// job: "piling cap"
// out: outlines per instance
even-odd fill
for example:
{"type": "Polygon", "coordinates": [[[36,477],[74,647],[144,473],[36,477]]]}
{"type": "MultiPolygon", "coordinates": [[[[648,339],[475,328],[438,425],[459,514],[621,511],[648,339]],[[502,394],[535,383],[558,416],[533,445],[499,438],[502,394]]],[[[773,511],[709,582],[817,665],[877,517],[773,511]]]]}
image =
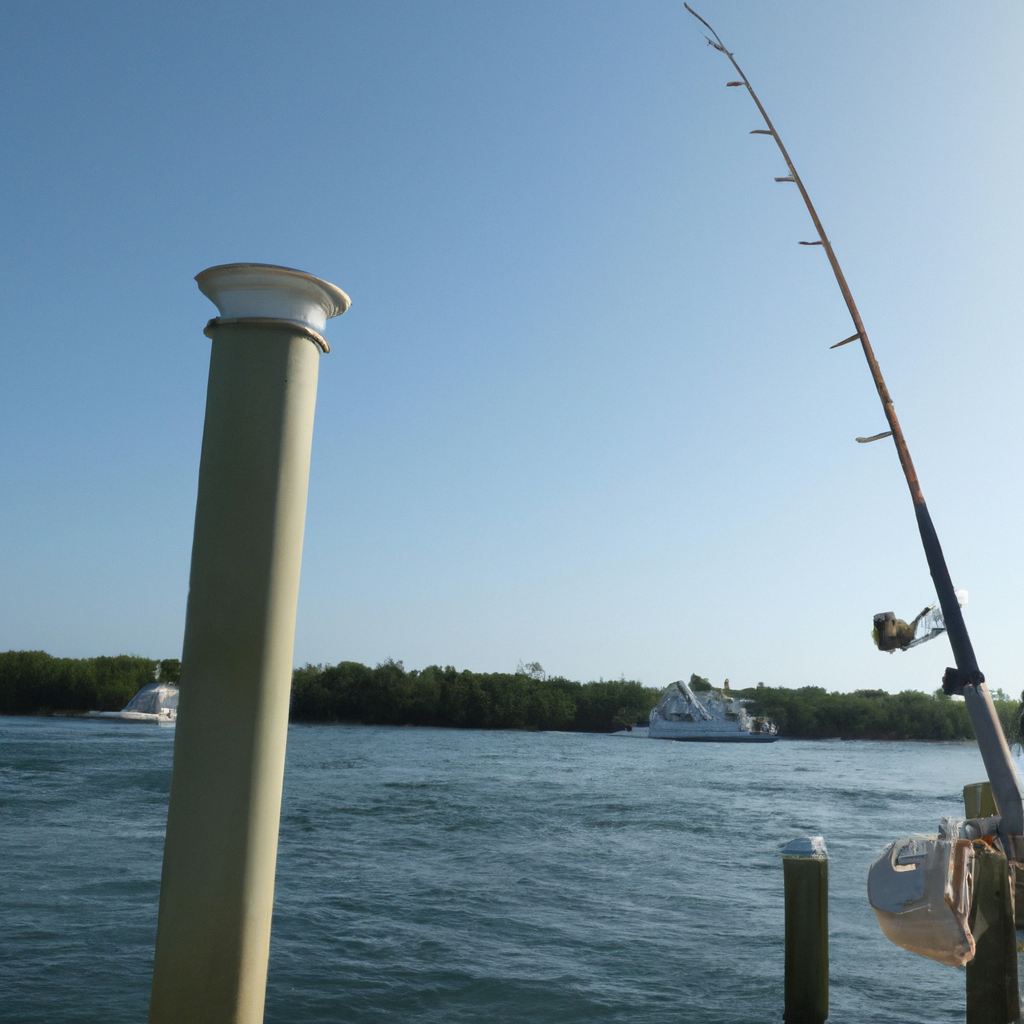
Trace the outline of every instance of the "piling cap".
{"type": "Polygon", "coordinates": [[[327,319],[344,313],[350,306],[350,298],[336,286],[302,271],[274,265],[253,263],[236,263],[211,267],[199,273],[195,278],[200,290],[216,305],[223,319],[252,318],[277,319],[301,323],[318,332],[323,330],[327,319]]]}
{"type": "Polygon", "coordinates": [[[820,859],[828,859],[827,847],[822,836],[812,836],[810,837],[803,837],[792,841],[783,848],[782,857],[800,857],[820,859]]]}

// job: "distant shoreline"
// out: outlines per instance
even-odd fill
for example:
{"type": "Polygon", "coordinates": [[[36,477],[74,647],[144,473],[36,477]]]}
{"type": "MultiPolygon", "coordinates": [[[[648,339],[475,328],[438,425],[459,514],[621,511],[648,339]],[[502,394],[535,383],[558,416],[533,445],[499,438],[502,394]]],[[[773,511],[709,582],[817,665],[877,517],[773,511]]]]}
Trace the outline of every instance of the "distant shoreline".
{"type": "MultiPolygon", "coordinates": [[[[646,720],[663,691],[632,680],[580,682],[546,675],[538,664],[522,667],[516,673],[477,673],[445,665],[407,671],[401,663],[389,660],[372,668],[353,661],[294,669],[290,718],[295,723],[428,726],[457,728],[608,733],[646,720]]],[[[800,739],[966,741],[975,739],[965,704],[942,695],[908,691],[898,694],[863,689],[850,694],[832,693],[811,685],[797,689],[760,684],[748,689],[724,688],[734,698],[749,701],[748,711],[775,721],[781,738],[800,739]]],[[[0,652],[0,714],[74,717],[90,711],[117,711],[158,674],[168,682],[177,682],[178,662],[126,655],[88,659],[59,659],[42,652],[0,652]]],[[[999,699],[995,703],[1008,742],[1019,742],[1019,702],[999,699]]],[[[710,682],[694,674],[689,680],[697,695],[712,689],[710,682]]]]}

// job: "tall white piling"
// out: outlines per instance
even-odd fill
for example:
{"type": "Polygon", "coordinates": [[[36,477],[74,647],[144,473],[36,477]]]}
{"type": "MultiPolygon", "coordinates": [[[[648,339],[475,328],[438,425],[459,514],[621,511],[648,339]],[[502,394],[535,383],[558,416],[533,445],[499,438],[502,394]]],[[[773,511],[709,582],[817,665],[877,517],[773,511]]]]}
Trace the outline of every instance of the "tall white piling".
{"type": "Polygon", "coordinates": [[[263,1018],[298,591],[319,357],[329,349],[321,334],[327,319],[348,309],[349,298],[335,286],[299,271],[259,264],[235,264],[205,269],[195,280],[222,314],[205,328],[212,346],[181,672],[181,690],[163,867],[150,1016],[150,1024],[258,1024],[263,1018]]]}

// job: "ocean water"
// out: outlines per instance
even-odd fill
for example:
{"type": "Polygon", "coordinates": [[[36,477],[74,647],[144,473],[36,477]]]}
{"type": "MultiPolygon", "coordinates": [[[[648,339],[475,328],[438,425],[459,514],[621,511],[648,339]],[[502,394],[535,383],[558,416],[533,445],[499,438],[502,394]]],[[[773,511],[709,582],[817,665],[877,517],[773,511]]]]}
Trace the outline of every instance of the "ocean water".
{"type": "MultiPolygon", "coordinates": [[[[974,744],[783,741],[749,746],[660,742],[621,736],[330,726],[290,727],[266,1013],[267,1022],[481,1022],[699,1024],[781,1021],[783,968],[782,846],[795,837],[821,833],[830,851],[831,1017],[835,1023],[964,1021],[964,971],[924,960],[887,943],[864,895],[868,864],[891,838],[936,828],[942,815],[961,813],[961,786],[985,778],[974,744]]],[[[174,730],[69,719],[0,718],[0,1022],[142,1022],[147,1009],[174,730]]]]}

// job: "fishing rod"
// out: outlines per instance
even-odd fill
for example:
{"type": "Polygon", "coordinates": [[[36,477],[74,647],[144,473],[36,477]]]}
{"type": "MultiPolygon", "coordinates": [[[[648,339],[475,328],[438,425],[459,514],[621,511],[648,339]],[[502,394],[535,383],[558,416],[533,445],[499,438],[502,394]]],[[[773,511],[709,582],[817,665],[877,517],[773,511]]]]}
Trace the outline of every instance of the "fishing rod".
{"type": "MultiPolygon", "coordinates": [[[[768,114],[739,64],[707,21],[684,2],[685,7],[711,34],[704,36],[708,44],[726,56],[740,78],[726,83],[728,87],[746,87],[767,127],[753,130],[750,134],[772,136],[790,173],[774,180],[796,184],[818,235],[818,241],[801,241],[801,245],[823,247],[855,328],[855,333],[830,347],[837,348],[859,340],[890,430],[872,436],[855,438],[861,444],[892,437],[911,496],[925,555],[937,594],[957,668],[947,668],[942,680],[943,692],[964,696],[994,797],[1001,814],[1000,831],[1005,837],[1024,835],[1024,795],[992,700],[980,670],[938,538],[895,409],[853,295],[806,188],[768,114]]],[[[1008,852],[1011,860],[1018,860],[1011,843],[1008,852]]]]}

